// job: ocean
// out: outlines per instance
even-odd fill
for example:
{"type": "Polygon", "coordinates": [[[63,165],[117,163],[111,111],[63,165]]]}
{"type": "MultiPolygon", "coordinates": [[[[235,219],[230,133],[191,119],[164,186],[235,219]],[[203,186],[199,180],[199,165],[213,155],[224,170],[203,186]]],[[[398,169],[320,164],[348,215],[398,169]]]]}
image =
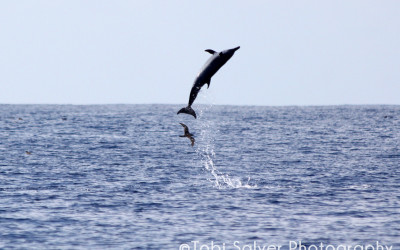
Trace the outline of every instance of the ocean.
{"type": "Polygon", "coordinates": [[[400,106],[379,105],[351,106],[303,106],[281,107],[194,105],[198,119],[185,114],[175,115],[182,105],[0,105],[0,249],[253,249],[288,249],[311,250],[361,249],[366,250],[400,249],[400,106]],[[193,148],[188,138],[178,137],[184,133],[180,122],[185,123],[196,140],[193,148]]]}

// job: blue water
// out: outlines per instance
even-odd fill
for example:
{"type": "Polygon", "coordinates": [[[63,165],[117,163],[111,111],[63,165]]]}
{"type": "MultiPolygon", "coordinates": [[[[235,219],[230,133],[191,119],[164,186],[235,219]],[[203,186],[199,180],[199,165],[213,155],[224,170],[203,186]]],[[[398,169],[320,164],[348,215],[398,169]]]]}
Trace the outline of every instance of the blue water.
{"type": "Polygon", "coordinates": [[[292,242],[300,242],[304,245],[354,245],[383,244],[400,250],[400,106],[263,107],[194,105],[199,119],[184,114],[176,115],[179,105],[104,105],[84,106],[62,105],[0,105],[0,248],[37,249],[211,249],[217,245],[222,249],[253,249],[254,245],[280,245],[287,250],[292,242]],[[191,148],[189,139],[179,137],[184,131],[178,122],[184,122],[195,135],[196,145],[191,148]]]}

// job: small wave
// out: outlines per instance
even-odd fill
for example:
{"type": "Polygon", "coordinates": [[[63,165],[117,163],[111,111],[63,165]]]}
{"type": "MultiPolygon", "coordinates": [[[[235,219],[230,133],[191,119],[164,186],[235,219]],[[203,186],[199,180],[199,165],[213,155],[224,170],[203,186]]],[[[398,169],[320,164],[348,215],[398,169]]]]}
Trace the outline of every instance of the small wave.
{"type": "Polygon", "coordinates": [[[365,184],[361,184],[363,185],[352,185],[348,187],[348,189],[359,190],[366,190],[371,188],[371,185],[365,184]]]}

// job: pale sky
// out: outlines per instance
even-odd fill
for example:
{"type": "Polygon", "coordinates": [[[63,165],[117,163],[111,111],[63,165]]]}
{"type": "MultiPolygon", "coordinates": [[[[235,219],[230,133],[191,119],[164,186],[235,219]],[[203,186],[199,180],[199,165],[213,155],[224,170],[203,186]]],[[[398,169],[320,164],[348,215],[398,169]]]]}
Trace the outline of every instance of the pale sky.
{"type": "Polygon", "coordinates": [[[221,50],[241,46],[234,56],[212,79],[209,89],[204,88],[195,103],[204,103],[242,105],[327,105],[350,104],[400,104],[400,1],[337,0],[317,1],[167,1],[128,1],[70,0],[26,1],[2,0],[0,4],[0,103],[23,104],[112,104],[116,103],[137,104],[187,104],[192,84],[201,67],[210,56],[204,49],[221,50]]]}

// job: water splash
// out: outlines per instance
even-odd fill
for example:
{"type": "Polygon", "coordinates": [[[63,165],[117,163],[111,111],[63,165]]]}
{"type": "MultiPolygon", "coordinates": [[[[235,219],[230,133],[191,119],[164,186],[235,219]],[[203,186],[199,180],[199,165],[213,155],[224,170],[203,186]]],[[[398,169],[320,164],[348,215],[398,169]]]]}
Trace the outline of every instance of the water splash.
{"type": "Polygon", "coordinates": [[[236,177],[231,177],[227,174],[221,173],[216,167],[214,163],[213,158],[216,154],[212,151],[208,153],[206,149],[204,153],[202,156],[203,157],[202,162],[203,163],[205,168],[213,177],[208,179],[209,181],[213,182],[216,187],[220,189],[231,188],[255,188],[258,186],[249,184],[250,180],[249,176],[247,182],[243,183],[240,178],[236,177]]]}
{"type": "Polygon", "coordinates": [[[231,177],[227,174],[221,172],[217,168],[214,162],[216,155],[214,150],[215,140],[215,136],[218,132],[218,128],[215,132],[216,125],[214,121],[208,119],[204,120],[201,119],[204,114],[204,111],[210,111],[213,105],[203,105],[199,111],[199,121],[201,121],[200,133],[198,147],[196,148],[196,152],[199,156],[202,164],[207,172],[213,176],[207,179],[214,183],[215,186],[220,189],[233,188],[257,188],[257,185],[249,185],[250,177],[248,177],[247,182],[243,182],[240,177],[231,177]]]}

